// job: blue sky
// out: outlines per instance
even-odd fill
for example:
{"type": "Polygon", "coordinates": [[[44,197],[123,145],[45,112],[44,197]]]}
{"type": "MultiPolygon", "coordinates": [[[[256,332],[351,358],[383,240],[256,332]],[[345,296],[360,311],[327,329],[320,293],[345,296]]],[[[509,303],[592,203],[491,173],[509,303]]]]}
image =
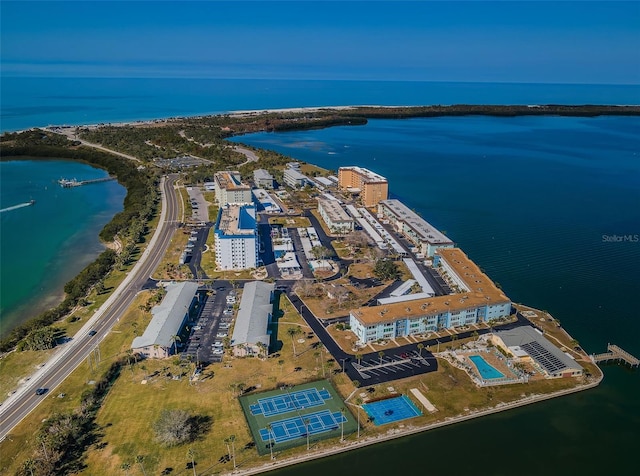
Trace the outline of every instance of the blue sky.
{"type": "Polygon", "coordinates": [[[101,1],[1,1],[1,67],[4,76],[197,77],[234,78],[325,79],[536,82],[547,83],[609,83],[640,84],[640,2],[451,1],[447,2],[413,1],[408,2],[268,1],[243,2],[101,1]]]}

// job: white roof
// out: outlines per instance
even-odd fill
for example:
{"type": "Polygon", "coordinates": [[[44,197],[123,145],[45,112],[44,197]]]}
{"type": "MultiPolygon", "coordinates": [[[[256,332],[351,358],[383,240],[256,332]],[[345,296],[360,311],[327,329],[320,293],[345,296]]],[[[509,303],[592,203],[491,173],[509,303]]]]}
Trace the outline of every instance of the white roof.
{"type": "Polygon", "coordinates": [[[272,296],[276,284],[258,281],[254,281],[246,284],[243,291],[242,297],[233,332],[231,342],[232,346],[243,344],[255,344],[261,342],[268,346],[270,339],[268,332],[268,327],[271,315],[273,311],[272,296]]]}
{"type": "Polygon", "coordinates": [[[133,340],[132,347],[134,349],[157,345],[161,347],[170,347],[173,343],[172,336],[177,335],[193,300],[198,288],[198,284],[190,282],[182,282],[180,283],[172,283],[166,286],[167,293],[160,304],[152,308],[151,312],[153,317],[142,336],[138,336],[133,340]]]}
{"type": "Polygon", "coordinates": [[[450,239],[400,201],[396,199],[388,199],[380,202],[378,205],[384,207],[392,213],[396,218],[404,223],[419,236],[422,241],[432,244],[449,244],[453,243],[450,239]]]}

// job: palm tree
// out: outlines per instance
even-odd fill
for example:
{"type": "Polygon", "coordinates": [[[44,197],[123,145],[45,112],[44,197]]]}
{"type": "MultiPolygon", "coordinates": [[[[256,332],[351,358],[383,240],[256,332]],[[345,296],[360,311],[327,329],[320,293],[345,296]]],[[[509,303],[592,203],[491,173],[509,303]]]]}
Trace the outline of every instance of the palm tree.
{"type": "Polygon", "coordinates": [[[357,412],[358,423],[357,427],[357,437],[359,440],[360,434],[360,409],[363,402],[363,398],[357,397],[355,401],[357,406],[356,412],[357,412]]]}
{"type": "Polygon", "coordinates": [[[125,475],[128,475],[128,472],[131,467],[131,464],[127,462],[125,462],[121,464],[120,469],[122,469],[125,473],[125,475]]]}
{"type": "Polygon", "coordinates": [[[419,351],[419,355],[421,358],[421,353],[424,348],[425,347],[423,343],[419,343],[417,346],[417,347],[419,351]]]}
{"type": "Polygon", "coordinates": [[[282,375],[283,367],[283,366],[285,362],[284,360],[280,359],[279,361],[278,359],[278,364],[280,367],[280,372],[282,375]]]}
{"type": "Polygon", "coordinates": [[[382,365],[383,360],[383,356],[385,355],[384,351],[379,351],[378,354],[380,358],[380,365],[382,365]]]}
{"type": "Polygon", "coordinates": [[[242,383],[238,383],[237,386],[237,388],[239,392],[239,394],[242,394],[243,390],[246,388],[246,384],[242,383]]]}
{"type": "Polygon", "coordinates": [[[269,441],[270,455],[272,461],[274,459],[273,452],[273,447],[275,443],[275,441],[272,442],[272,426],[270,423],[266,425],[266,428],[268,432],[269,441]]]}
{"type": "Polygon", "coordinates": [[[198,476],[197,475],[195,467],[196,463],[195,462],[195,454],[192,448],[190,447],[188,450],[187,455],[191,460],[192,467],[193,473],[194,476],[198,476]]]}
{"type": "Polygon", "coordinates": [[[232,455],[234,470],[236,469],[235,449],[234,443],[236,439],[236,437],[233,433],[231,436],[230,434],[229,440],[231,444],[232,450],[232,455]]]}
{"type": "Polygon", "coordinates": [[[297,327],[289,327],[287,330],[287,334],[291,337],[293,349],[294,357],[296,356],[296,352],[295,345],[294,337],[298,335],[300,333],[300,329],[297,327]]]}
{"type": "Polygon", "coordinates": [[[144,476],[146,476],[146,472],[143,464],[144,460],[144,456],[142,455],[137,455],[136,458],[136,463],[139,464],[140,467],[144,476]]]}
{"type": "Polygon", "coordinates": [[[472,332],[471,336],[475,339],[477,339],[479,335],[478,331],[476,330],[473,332],[472,332]]]}
{"type": "Polygon", "coordinates": [[[262,342],[258,342],[257,345],[259,349],[259,357],[263,359],[266,357],[267,353],[267,345],[262,342]]]}
{"type": "Polygon", "coordinates": [[[29,458],[31,459],[27,459],[23,464],[23,468],[26,470],[29,470],[31,476],[34,476],[33,469],[34,468],[36,464],[36,460],[29,458]]]}
{"type": "Polygon", "coordinates": [[[308,452],[310,448],[309,441],[309,426],[310,420],[307,418],[306,417],[303,421],[303,422],[305,426],[306,435],[307,443],[307,450],[308,452]]]}
{"type": "Polygon", "coordinates": [[[355,357],[359,365],[361,363],[362,355],[361,353],[357,353],[356,352],[355,357]]]}
{"type": "Polygon", "coordinates": [[[181,337],[180,339],[179,335],[172,335],[171,338],[173,342],[173,346],[175,351],[176,354],[177,352],[177,342],[181,342],[181,337]]]}

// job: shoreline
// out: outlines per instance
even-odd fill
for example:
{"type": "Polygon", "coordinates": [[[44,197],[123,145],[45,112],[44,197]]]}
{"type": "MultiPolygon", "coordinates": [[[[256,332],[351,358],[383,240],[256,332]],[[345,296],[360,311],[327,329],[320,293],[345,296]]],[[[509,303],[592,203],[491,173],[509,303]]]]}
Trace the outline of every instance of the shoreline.
{"type": "MultiPolygon", "coordinates": [[[[621,115],[640,116],[640,104],[611,104],[595,105],[586,103],[581,105],[555,104],[509,104],[505,105],[493,104],[476,105],[472,104],[430,105],[353,105],[309,106],[285,108],[279,108],[235,110],[189,115],[169,116],[148,119],[108,122],[73,124],[50,124],[46,126],[36,126],[26,129],[0,131],[0,134],[19,133],[36,129],[42,129],[54,132],[61,132],[68,129],[79,128],[120,127],[143,126],[189,120],[195,120],[213,117],[237,117],[258,116],[264,114],[281,114],[290,113],[295,114],[325,112],[334,111],[340,113],[366,110],[370,112],[376,111],[387,112],[401,109],[407,111],[418,111],[431,108],[429,113],[425,115],[406,115],[407,118],[416,117],[436,117],[474,115],[482,115],[503,117],[564,115],[572,117],[592,117],[600,115],[621,115]],[[561,111],[572,112],[562,115],[561,111]],[[508,112],[515,107],[515,112],[508,112]],[[502,114],[495,113],[503,110],[502,114]],[[611,109],[621,109],[616,111],[611,109]]],[[[375,115],[365,117],[375,118],[375,115]]]]}
{"type": "Polygon", "coordinates": [[[591,389],[597,387],[604,378],[604,374],[600,368],[596,366],[599,370],[599,376],[595,381],[572,388],[558,391],[548,394],[540,394],[527,397],[512,402],[499,404],[484,410],[475,411],[453,417],[447,417],[444,421],[432,423],[417,427],[409,426],[405,429],[389,429],[386,434],[374,437],[368,437],[338,446],[321,450],[314,453],[291,457],[278,462],[267,463],[259,467],[249,468],[245,470],[239,469],[231,471],[223,471],[222,474],[246,475],[252,475],[264,473],[278,469],[335,455],[385,442],[429,431],[513,409],[591,389]]]}
{"type": "MultiPolygon", "coordinates": [[[[443,421],[416,427],[407,424],[407,428],[389,430],[385,434],[375,437],[367,437],[360,440],[342,444],[338,442],[335,447],[322,450],[309,454],[305,454],[274,462],[270,462],[257,467],[232,471],[233,474],[258,474],[305,462],[319,459],[376,444],[416,434],[508,410],[590,389],[599,385],[604,377],[602,370],[598,366],[599,376],[592,382],[581,384],[576,387],[542,395],[533,395],[522,399],[488,408],[453,417],[449,417],[443,421]]],[[[323,110],[327,108],[302,108],[291,110],[273,110],[276,111],[323,110]]],[[[250,110],[239,114],[253,114],[250,110]]],[[[341,110],[349,109],[353,106],[345,106],[341,110]]],[[[260,113],[265,111],[255,111],[260,113]]],[[[149,121],[153,123],[158,121],[149,121]]]]}

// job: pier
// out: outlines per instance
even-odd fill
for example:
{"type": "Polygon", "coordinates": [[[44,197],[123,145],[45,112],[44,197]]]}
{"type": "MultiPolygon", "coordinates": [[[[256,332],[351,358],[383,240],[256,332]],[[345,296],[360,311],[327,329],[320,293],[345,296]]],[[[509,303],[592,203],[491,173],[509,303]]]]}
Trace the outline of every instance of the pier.
{"type": "Polygon", "coordinates": [[[629,353],[622,349],[618,346],[613,344],[608,344],[607,347],[608,352],[599,354],[592,354],[591,358],[594,363],[599,363],[599,362],[612,360],[617,361],[622,361],[628,364],[632,367],[636,367],[640,365],[640,360],[629,353]]]}
{"type": "Polygon", "coordinates": [[[79,181],[75,179],[65,179],[63,178],[58,180],[59,185],[64,188],[71,188],[86,185],[114,180],[115,180],[115,177],[109,176],[108,177],[79,181]]]}

